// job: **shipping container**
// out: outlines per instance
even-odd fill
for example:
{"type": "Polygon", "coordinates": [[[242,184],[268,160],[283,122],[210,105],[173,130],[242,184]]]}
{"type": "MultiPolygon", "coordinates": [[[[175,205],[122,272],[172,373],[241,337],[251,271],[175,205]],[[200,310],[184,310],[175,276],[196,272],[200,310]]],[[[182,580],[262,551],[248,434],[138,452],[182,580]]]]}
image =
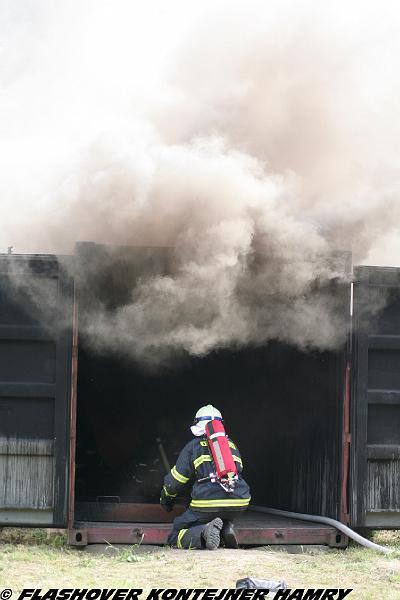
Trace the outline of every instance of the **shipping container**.
{"type": "MultiPolygon", "coordinates": [[[[350,254],[344,253],[331,257],[346,276],[331,282],[322,292],[331,296],[348,324],[349,334],[341,347],[333,351],[304,350],[274,340],[261,347],[221,349],[199,358],[182,353],[162,369],[145,368],[127,352],[95,346],[85,336],[92,309],[99,301],[111,312],[125,303],[142,274],[169,274],[173,249],[120,247],[78,243],[74,256],[28,255],[0,255],[0,526],[35,526],[68,528],[70,544],[82,545],[95,542],[165,544],[173,517],[184,509],[183,499],[169,515],[158,506],[159,494],[165,470],[160,451],[160,440],[171,466],[183,445],[190,439],[189,426],[199,405],[212,402],[224,413],[228,430],[240,447],[254,504],[298,512],[332,517],[357,528],[400,528],[400,269],[381,267],[356,267],[352,273],[350,254]]],[[[239,542],[245,545],[282,544],[323,544],[344,547],[348,540],[333,527],[259,514],[249,510],[237,519],[239,542]]]]}

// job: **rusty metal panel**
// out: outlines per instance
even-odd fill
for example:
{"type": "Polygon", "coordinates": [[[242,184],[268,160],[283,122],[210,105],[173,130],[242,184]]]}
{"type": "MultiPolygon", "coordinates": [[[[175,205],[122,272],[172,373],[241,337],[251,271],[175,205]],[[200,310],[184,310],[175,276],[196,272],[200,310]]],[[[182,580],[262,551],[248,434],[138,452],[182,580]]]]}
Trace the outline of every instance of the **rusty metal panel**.
{"type": "MultiPolygon", "coordinates": [[[[239,544],[244,546],[285,544],[298,545],[326,545],[332,547],[346,547],[347,539],[331,527],[316,526],[312,528],[295,528],[287,527],[279,529],[273,526],[269,528],[263,528],[255,529],[251,527],[237,527],[237,536],[239,544]]],[[[162,524],[137,524],[133,523],[128,526],[115,525],[107,527],[103,524],[89,524],[79,524],[81,529],[69,531],[69,541],[71,545],[77,544],[74,539],[78,531],[81,535],[78,544],[84,539],[89,544],[102,544],[106,542],[114,544],[120,543],[125,544],[166,545],[170,528],[162,524]]]]}
{"type": "Polygon", "coordinates": [[[70,338],[72,301],[71,297],[72,281],[58,259],[54,256],[36,255],[0,255],[0,524],[17,525],[53,525],[62,526],[66,524],[66,502],[68,413],[70,381],[70,338]]]}
{"type": "Polygon", "coordinates": [[[69,501],[67,523],[69,529],[72,525],[74,520],[75,502],[75,485],[76,481],[75,477],[76,465],[76,430],[77,408],[77,384],[78,362],[78,306],[76,300],[76,291],[74,287],[73,298],[72,331],[71,364],[71,388],[69,414],[69,482],[68,497],[69,501]]]}
{"type": "Polygon", "coordinates": [[[352,473],[352,525],[360,527],[400,527],[400,488],[399,483],[400,467],[400,269],[385,267],[359,267],[355,270],[354,299],[354,363],[352,473]]]}
{"type": "MultiPolygon", "coordinates": [[[[248,545],[319,544],[335,547],[345,547],[348,542],[347,537],[333,527],[269,515],[256,514],[250,510],[242,513],[235,520],[235,528],[239,543],[244,546],[248,545]]],[[[77,521],[69,532],[69,543],[73,545],[82,545],[96,543],[108,543],[151,544],[166,544],[171,527],[171,523],[159,522],[141,522],[135,521],[128,524],[119,522],[109,523],[77,521]]]]}

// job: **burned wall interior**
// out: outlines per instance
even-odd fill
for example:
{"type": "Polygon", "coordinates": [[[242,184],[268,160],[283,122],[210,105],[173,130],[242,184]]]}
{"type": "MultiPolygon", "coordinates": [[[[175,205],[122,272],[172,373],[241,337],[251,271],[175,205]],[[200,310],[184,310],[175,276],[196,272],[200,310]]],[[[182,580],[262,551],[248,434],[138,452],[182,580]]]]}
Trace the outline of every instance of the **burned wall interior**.
{"type": "MultiPolygon", "coordinates": [[[[146,367],[120,351],[95,348],[84,332],[93,307],[99,300],[111,310],[125,301],[142,270],[167,273],[171,250],[148,248],[113,249],[93,244],[80,244],[76,256],[76,277],[80,327],[79,346],[76,481],[76,502],[112,502],[157,503],[165,470],[156,440],[160,436],[172,467],[181,448],[191,437],[189,426],[198,407],[210,401],[224,413],[227,430],[240,447],[245,465],[245,476],[251,485],[253,501],[259,504],[336,517],[339,513],[341,466],[343,381],[345,366],[344,351],[307,352],[274,340],[262,347],[222,349],[201,357],[192,357],[182,352],[157,369],[146,367]]],[[[342,294],[345,307],[348,293],[338,286],[332,293],[342,294]]]]}

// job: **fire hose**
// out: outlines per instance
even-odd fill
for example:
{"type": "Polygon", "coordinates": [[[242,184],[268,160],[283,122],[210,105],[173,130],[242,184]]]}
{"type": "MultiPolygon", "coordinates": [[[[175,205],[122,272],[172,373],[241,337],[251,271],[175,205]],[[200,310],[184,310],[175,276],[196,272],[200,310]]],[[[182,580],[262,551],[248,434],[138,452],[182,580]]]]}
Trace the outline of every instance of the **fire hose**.
{"type": "Polygon", "coordinates": [[[385,547],[375,543],[363,537],[342,523],[334,519],[327,517],[303,514],[294,512],[270,508],[251,505],[249,509],[255,512],[264,513],[278,516],[287,517],[304,521],[320,523],[329,525],[340,531],[359,544],[367,548],[376,550],[385,554],[389,554],[395,551],[395,548],[385,547]]]}

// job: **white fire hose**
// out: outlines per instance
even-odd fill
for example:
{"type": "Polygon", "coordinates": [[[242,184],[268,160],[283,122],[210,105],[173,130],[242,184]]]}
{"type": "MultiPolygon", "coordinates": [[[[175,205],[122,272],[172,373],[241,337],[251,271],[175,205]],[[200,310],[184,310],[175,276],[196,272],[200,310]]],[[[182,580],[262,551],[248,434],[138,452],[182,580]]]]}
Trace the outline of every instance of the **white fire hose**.
{"type": "Polygon", "coordinates": [[[385,547],[375,543],[361,536],[342,523],[334,519],[327,517],[310,515],[287,511],[258,506],[250,505],[249,510],[256,512],[264,513],[283,517],[287,517],[304,521],[320,523],[330,525],[343,533],[350,538],[366,548],[373,549],[386,554],[389,554],[395,551],[395,548],[385,547]]]}

